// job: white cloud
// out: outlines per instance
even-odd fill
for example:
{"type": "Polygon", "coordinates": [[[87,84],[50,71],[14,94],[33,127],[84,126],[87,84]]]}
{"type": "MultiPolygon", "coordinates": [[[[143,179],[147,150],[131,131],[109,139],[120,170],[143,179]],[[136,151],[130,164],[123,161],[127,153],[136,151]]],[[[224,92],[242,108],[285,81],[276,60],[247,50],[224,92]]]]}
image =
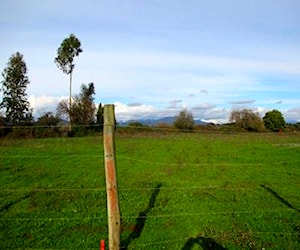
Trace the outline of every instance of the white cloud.
{"type": "Polygon", "coordinates": [[[66,96],[58,96],[60,97],[54,96],[48,96],[44,95],[38,96],[33,95],[29,96],[28,100],[30,104],[31,108],[33,108],[33,114],[35,118],[39,117],[45,113],[46,112],[51,112],[55,113],[56,112],[56,108],[59,102],[64,99],[68,99],[67,98],[66,96]]]}
{"type": "Polygon", "coordinates": [[[151,105],[144,105],[146,104],[138,105],[127,105],[120,102],[115,102],[114,105],[115,105],[115,109],[116,119],[120,121],[123,121],[135,119],[140,119],[147,118],[151,116],[155,116],[156,109],[151,105]]]}
{"type": "Polygon", "coordinates": [[[296,107],[296,108],[289,109],[283,112],[284,117],[287,122],[300,122],[300,107],[296,107]]]}

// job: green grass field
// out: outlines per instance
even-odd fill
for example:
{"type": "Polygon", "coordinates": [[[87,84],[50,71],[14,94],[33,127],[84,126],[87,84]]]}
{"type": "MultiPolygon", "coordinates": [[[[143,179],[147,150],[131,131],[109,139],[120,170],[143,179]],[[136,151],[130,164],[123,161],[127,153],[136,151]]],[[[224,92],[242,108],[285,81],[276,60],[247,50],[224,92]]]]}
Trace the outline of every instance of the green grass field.
{"type": "MultiPolygon", "coordinates": [[[[116,142],[119,195],[122,217],[122,232],[121,237],[123,249],[300,249],[300,133],[251,133],[229,134],[205,133],[142,133],[133,135],[117,135],[116,142]]],[[[102,136],[95,137],[32,139],[22,140],[0,139],[0,249],[20,248],[83,249],[99,249],[100,238],[107,240],[107,215],[102,136]]]]}

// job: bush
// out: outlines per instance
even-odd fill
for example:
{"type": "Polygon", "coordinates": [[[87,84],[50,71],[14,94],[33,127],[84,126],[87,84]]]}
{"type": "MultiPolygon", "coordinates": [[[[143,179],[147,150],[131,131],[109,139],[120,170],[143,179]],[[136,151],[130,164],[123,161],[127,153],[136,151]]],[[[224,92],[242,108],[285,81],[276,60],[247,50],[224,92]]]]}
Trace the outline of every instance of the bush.
{"type": "Polygon", "coordinates": [[[34,129],[34,136],[38,138],[49,137],[58,137],[62,136],[62,133],[59,127],[55,126],[42,127],[36,126],[34,129]]]}
{"type": "Polygon", "coordinates": [[[57,117],[51,112],[47,112],[42,116],[38,118],[38,120],[35,125],[34,135],[39,138],[46,137],[55,137],[60,136],[62,135],[60,130],[58,126],[57,126],[60,121],[61,120],[57,117]]]}
{"type": "Polygon", "coordinates": [[[264,124],[262,119],[261,118],[258,113],[254,113],[252,110],[248,109],[245,109],[241,110],[235,110],[231,112],[231,114],[230,121],[233,122],[238,130],[245,130],[251,132],[261,132],[265,130],[264,124]]]}
{"type": "Polygon", "coordinates": [[[33,138],[34,136],[34,127],[32,126],[14,126],[16,127],[12,127],[12,132],[7,135],[11,138],[33,138]]]}
{"type": "Polygon", "coordinates": [[[185,108],[184,110],[182,110],[176,118],[174,122],[174,127],[182,131],[190,131],[194,129],[195,127],[195,125],[192,113],[188,112],[185,108]]]}

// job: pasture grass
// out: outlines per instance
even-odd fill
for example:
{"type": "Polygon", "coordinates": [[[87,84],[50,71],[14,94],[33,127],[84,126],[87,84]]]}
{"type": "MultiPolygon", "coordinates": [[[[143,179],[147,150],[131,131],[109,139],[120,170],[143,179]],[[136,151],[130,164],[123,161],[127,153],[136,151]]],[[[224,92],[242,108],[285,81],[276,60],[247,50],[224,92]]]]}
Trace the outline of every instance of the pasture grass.
{"type": "MultiPolygon", "coordinates": [[[[116,143],[119,196],[122,216],[122,231],[121,238],[123,249],[202,249],[212,248],[219,249],[300,249],[300,135],[296,133],[247,133],[229,134],[207,133],[141,133],[133,135],[117,134],[116,143]]],[[[0,249],[14,248],[99,249],[100,239],[108,239],[105,183],[102,136],[95,137],[32,139],[22,140],[0,139],[0,249]]]]}

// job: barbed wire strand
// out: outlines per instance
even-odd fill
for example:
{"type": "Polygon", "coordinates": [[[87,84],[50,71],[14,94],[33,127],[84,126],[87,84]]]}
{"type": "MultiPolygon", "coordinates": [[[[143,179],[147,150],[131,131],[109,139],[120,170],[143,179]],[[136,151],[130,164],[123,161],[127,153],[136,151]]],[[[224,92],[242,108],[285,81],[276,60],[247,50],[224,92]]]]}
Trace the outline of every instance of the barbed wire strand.
{"type": "MultiPolygon", "coordinates": [[[[220,215],[237,214],[270,213],[298,213],[292,208],[286,208],[284,209],[271,209],[251,210],[237,211],[228,211],[212,212],[210,211],[194,213],[187,213],[169,214],[149,215],[143,216],[139,216],[138,218],[142,219],[165,218],[186,217],[204,215],[220,215]]],[[[4,217],[0,218],[0,221],[41,221],[46,220],[44,221],[50,220],[48,221],[61,220],[89,220],[106,219],[109,217],[105,216],[97,216],[93,217],[44,217],[38,218],[32,217],[22,218],[10,217],[6,218],[4,217]]],[[[137,217],[138,216],[123,216],[122,214],[121,218],[124,219],[136,219],[137,217]]]]}
{"type": "MultiPolygon", "coordinates": [[[[230,184],[226,183],[226,186],[215,185],[199,186],[191,186],[187,187],[183,186],[173,186],[151,187],[130,187],[126,188],[120,187],[117,188],[118,191],[139,191],[144,190],[148,191],[157,190],[188,190],[207,189],[211,189],[234,190],[238,190],[261,189],[261,186],[255,183],[249,183],[249,186],[239,186],[244,183],[234,183],[230,184]],[[232,185],[234,186],[229,186],[232,185]]],[[[102,191],[100,192],[110,190],[104,187],[102,188],[0,188],[0,191],[7,192],[22,192],[20,191],[26,192],[33,191],[40,192],[38,191],[45,192],[51,192],[62,191],[60,192],[69,191],[102,191]]],[[[289,183],[268,183],[268,185],[277,186],[279,185],[284,186],[291,184],[289,183]]]]}
{"type": "MultiPolygon", "coordinates": [[[[207,165],[216,166],[224,166],[239,165],[246,166],[272,164],[278,165],[285,164],[291,164],[300,162],[300,160],[290,161],[280,161],[264,162],[242,163],[237,163],[233,162],[233,163],[226,162],[216,163],[212,162],[208,163],[175,163],[165,162],[153,161],[141,159],[120,155],[116,155],[116,159],[122,159],[130,161],[147,163],[150,164],[156,165],[175,166],[209,166],[207,165]]],[[[53,158],[60,158],[64,157],[73,158],[96,158],[103,159],[106,157],[103,155],[82,155],[70,154],[68,155],[4,155],[0,156],[0,158],[53,158]]]]}
{"type": "Polygon", "coordinates": [[[116,158],[129,160],[132,161],[141,162],[158,165],[178,166],[208,166],[206,165],[217,166],[236,165],[241,165],[246,166],[257,165],[272,164],[283,164],[296,163],[300,162],[300,160],[290,161],[284,161],[280,162],[276,161],[268,162],[264,162],[256,163],[258,162],[248,163],[230,163],[226,162],[222,163],[212,163],[214,162],[206,163],[171,163],[165,162],[167,163],[162,162],[139,159],[125,156],[118,156],[117,154],[116,158]]]}
{"type": "Polygon", "coordinates": [[[104,156],[98,155],[77,155],[73,154],[67,155],[19,155],[15,154],[17,155],[10,155],[0,156],[0,158],[97,158],[104,159],[104,156]]]}
{"type": "MultiPolygon", "coordinates": [[[[180,134],[182,131],[185,135],[187,132],[194,133],[204,133],[237,134],[244,134],[248,132],[240,131],[229,131],[217,129],[217,128],[222,126],[226,127],[226,124],[213,124],[215,125],[209,124],[202,125],[197,123],[194,129],[179,129],[174,127],[173,123],[167,124],[169,123],[159,123],[151,125],[143,124],[139,125],[139,124],[135,125],[129,124],[131,123],[121,125],[117,123],[114,125],[110,125],[115,127],[118,130],[124,130],[129,129],[136,130],[136,132],[155,131],[164,131],[177,132],[180,134]]],[[[68,129],[69,124],[48,125],[43,125],[33,124],[31,125],[23,125],[25,126],[19,125],[14,126],[12,125],[4,125],[0,126],[0,129],[27,129],[46,128],[53,129],[57,128],[68,129]]],[[[103,128],[104,124],[100,123],[93,123],[91,124],[84,124],[72,125],[73,128],[103,128]]],[[[268,134],[274,134],[273,132],[268,134]]]]}

